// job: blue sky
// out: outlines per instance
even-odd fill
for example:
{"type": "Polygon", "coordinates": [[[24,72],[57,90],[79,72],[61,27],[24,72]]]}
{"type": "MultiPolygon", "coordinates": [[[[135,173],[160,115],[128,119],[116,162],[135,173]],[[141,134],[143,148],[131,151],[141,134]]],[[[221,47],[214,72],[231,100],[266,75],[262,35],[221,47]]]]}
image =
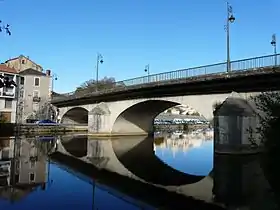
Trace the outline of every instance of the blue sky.
{"type": "MultiPolygon", "coordinates": [[[[72,91],[84,81],[95,77],[96,53],[100,52],[104,58],[104,62],[100,69],[100,77],[111,76],[121,80],[145,75],[144,68],[146,64],[150,63],[150,73],[156,73],[226,61],[226,34],[224,30],[224,25],[226,21],[226,2],[222,0],[99,0],[47,0],[43,1],[27,0],[22,1],[16,0],[0,0],[1,13],[0,20],[10,24],[13,35],[9,37],[4,34],[0,34],[1,51],[0,56],[1,61],[23,54],[40,64],[46,69],[50,69],[56,73],[59,78],[55,84],[55,91],[62,92],[72,91]]],[[[277,33],[280,41],[280,30],[278,22],[279,16],[280,0],[231,0],[236,21],[231,27],[231,56],[232,60],[274,53],[270,43],[272,34],[277,33]]]]}

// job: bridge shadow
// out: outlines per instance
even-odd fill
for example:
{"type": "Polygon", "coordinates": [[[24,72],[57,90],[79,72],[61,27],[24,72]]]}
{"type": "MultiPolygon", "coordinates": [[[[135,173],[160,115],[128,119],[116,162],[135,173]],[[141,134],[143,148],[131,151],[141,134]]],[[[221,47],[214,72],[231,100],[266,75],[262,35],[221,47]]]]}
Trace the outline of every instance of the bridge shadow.
{"type": "Polygon", "coordinates": [[[203,179],[205,176],[197,176],[184,173],[177,170],[173,168],[166,164],[157,157],[154,152],[153,145],[154,140],[153,137],[130,137],[128,140],[127,138],[121,139],[116,139],[112,140],[113,149],[117,157],[122,164],[131,172],[138,177],[148,182],[165,186],[177,186],[195,183],[203,179]]]}

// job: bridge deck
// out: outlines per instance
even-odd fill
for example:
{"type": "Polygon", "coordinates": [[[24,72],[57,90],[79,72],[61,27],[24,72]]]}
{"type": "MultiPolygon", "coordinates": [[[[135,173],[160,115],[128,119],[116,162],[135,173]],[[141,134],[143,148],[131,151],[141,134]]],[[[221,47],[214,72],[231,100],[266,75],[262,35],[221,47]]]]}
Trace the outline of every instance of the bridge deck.
{"type": "Polygon", "coordinates": [[[280,66],[275,67],[269,67],[256,69],[252,69],[244,71],[235,71],[228,73],[218,73],[185,78],[180,79],[148,83],[121,87],[92,93],[72,95],[70,96],[59,98],[54,98],[52,102],[55,106],[60,107],[80,105],[101,102],[123,100],[137,98],[148,98],[155,97],[191,95],[208,94],[225,93],[234,91],[239,92],[246,92],[275,90],[280,88],[280,66]],[[253,80],[254,85],[251,84],[253,80]]]}

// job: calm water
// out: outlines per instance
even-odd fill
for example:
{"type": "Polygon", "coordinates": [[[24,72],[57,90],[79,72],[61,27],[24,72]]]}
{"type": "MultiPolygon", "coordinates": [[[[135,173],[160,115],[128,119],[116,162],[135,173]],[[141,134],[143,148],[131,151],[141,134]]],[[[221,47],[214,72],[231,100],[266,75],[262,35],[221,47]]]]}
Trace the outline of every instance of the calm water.
{"type": "MultiPolygon", "coordinates": [[[[211,132],[187,134],[175,133],[166,135],[157,134],[155,139],[140,137],[126,138],[110,140],[104,140],[89,139],[85,136],[70,136],[5,139],[0,139],[0,207],[7,210],[18,209],[90,209],[153,209],[167,205],[186,205],[191,203],[185,198],[174,201],[175,197],[167,201],[172,195],[161,189],[165,188],[175,192],[179,190],[186,193],[195,191],[188,188],[189,184],[198,183],[213,170],[213,136],[211,132]],[[159,185],[159,189],[150,185],[151,183],[159,185]],[[143,184],[148,181],[150,184],[143,184]]],[[[212,185],[208,185],[204,180],[204,185],[195,188],[209,190],[208,194],[203,192],[207,198],[212,191],[212,185]]],[[[193,209],[206,209],[198,206],[193,209]]]]}

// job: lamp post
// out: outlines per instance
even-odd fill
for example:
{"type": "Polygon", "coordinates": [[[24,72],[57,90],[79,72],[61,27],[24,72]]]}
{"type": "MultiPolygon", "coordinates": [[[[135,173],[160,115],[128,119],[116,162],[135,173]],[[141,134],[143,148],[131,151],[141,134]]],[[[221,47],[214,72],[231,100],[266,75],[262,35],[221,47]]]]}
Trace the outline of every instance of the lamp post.
{"type": "Polygon", "coordinates": [[[230,72],[231,71],[230,54],[230,24],[234,22],[235,21],[235,17],[233,15],[232,8],[227,1],[227,23],[225,27],[225,29],[227,33],[227,72],[230,72]]]}
{"type": "Polygon", "coordinates": [[[272,45],[274,49],[275,59],[275,66],[277,66],[277,55],[276,40],[276,34],[273,34],[272,37],[271,45],[272,45]]]}
{"type": "Polygon", "coordinates": [[[51,90],[53,95],[54,85],[54,81],[56,81],[58,79],[57,74],[53,73],[52,78],[52,89],[51,90]]]}
{"type": "Polygon", "coordinates": [[[150,64],[146,65],[144,70],[147,74],[148,78],[148,82],[151,82],[149,81],[150,79],[150,65],[148,65],[150,64]]]}
{"type": "Polygon", "coordinates": [[[95,87],[97,93],[98,89],[98,84],[99,70],[99,62],[101,65],[104,61],[103,60],[103,56],[99,53],[97,53],[97,57],[96,70],[96,82],[95,87]]]}
{"type": "Polygon", "coordinates": [[[54,82],[58,79],[57,74],[53,73],[51,77],[52,78],[51,85],[51,93],[48,101],[46,113],[46,119],[50,119],[49,114],[50,114],[51,104],[51,99],[53,95],[54,86],[54,82]]]}

